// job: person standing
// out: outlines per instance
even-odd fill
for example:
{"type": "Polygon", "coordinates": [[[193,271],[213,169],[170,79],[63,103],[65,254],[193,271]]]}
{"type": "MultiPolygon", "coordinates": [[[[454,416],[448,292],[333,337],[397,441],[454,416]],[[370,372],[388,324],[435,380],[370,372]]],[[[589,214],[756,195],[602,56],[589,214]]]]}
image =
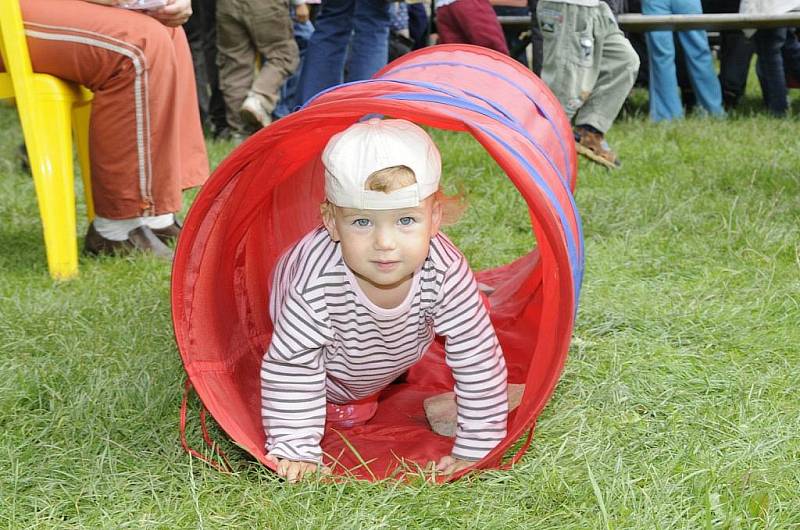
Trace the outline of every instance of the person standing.
{"type": "Polygon", "coordinates": [[[299,62],[299,50],[294,39],[288,1],[281,0],[217,0],[217,38],[220,85],[226,105],[226,118],[236,140],[241,140],[249,133],[270,124],[272,120],[272,113],[277,104],[281,87],[286,79],[295,71],[299,62]],[[255,66],[257,59],[261,66],[255,75],[255,66]]]}
{"type": "Polygon", "coordinates": [[[389,5],[385,0],[324,0],[315,23],[315,30],[310,40],[299,84],[299,103],[304,103],[323,90],[345,82],[368,79],[387,64],[390,20],[389,5]]]}
{"type": "MultiPolygon", "coordinates": [[[[786,71],[795,76],[800,76],[800,48],[792,28],[782,27],[778,28],[764,28],[757,31],[750,29],[745,31],[745,35],[752,38],[757,56],[756,69],[761,87],[763,100],[770,113],[777,117],[784,117],[788,108],[788,92],[786,84],[786,71]]],[[[777,15],[800,9],[800,0],[741,0],[739,12],[743,14],[777,15]]]]}
{"type": "MultiPolygon", "coordinates": [[[[650,74],[649,86],[650,100],[650,118],[654,121],[667,121],[683,117],[684,113],[677,82],[674,39],[672,31],[651,31],[646,34],[650,74]]],[[[683,50],[690,81],[698,103],[708,113],[715,116],[724,116],[721,87],[713,63],[706,30],[677,31],[677,36],[683,50]]],[[[702,8],[699,0],[642,0],[642,10],[644,15],[702,14],[702,8]]]]}
{"type": "MultiPolygon", "coordinates": [[[[720,45],[718,54],[720,70],[719,77],[722,93],[723,104],[726,109],[732,109],[737,106],[745,94],[747,80],[754,51],[754,45],[751,39],[748,39],[741,29],[720,30],[720,45]]],[[[737,13],[740,8],[740,2],[736,0],[702,0],[703,13],[737,13]]]]}
{"type": "Polygon", "coordinates": [[[575,124],[576,149],[584,156],[611,169],[621,166],[619,158],[610,148],[605,138],[633,85],[639,65],[639,60],[630,43],[620,30],[610,6],[599,0],[540,0],[537,6],[537,18],[543,37],[543,61],[541,77],[558,98],[568,116],[575,124]]]}

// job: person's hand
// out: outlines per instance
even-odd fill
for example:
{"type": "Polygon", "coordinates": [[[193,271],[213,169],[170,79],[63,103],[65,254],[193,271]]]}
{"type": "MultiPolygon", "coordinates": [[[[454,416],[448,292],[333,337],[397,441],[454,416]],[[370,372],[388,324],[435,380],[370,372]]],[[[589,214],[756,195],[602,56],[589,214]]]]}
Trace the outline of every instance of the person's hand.
{"type": "Polygon", "coordinates": [[[295,21],[299,23],[304,23],[308,21],[310,17],[310,12],[309,8],[307,4],[303,3],[295,6],[295,21]]]}
{"type": "Polygon", "coordinates": [[[325,466],[321,466],[315,463],[300,461],[294,461],[280,458],[267,454],[266,459],[276,465],[276,470],[278,475],[286,479],[290,483],[296,483],[304,478],[304,476],[316,473],[318,468],[323,475],[330,474],[330,469],[325,466]]]}
{"type": "Polygon", "coordinates": [[[144,12],[154,18],[166,26],[173,27],[179,26],[185,23],[192,16],[191,0],[166,0],[166,5],[160,8],[144,12]]]}
{"type": "Polygon", "coordinates": [[[475,464],[475,462],[455,458],[449,455],[444,455],[439,461],[436,466],[436,471],[441,472],[446,476],[448,476],[463,470],[475,464]]]}

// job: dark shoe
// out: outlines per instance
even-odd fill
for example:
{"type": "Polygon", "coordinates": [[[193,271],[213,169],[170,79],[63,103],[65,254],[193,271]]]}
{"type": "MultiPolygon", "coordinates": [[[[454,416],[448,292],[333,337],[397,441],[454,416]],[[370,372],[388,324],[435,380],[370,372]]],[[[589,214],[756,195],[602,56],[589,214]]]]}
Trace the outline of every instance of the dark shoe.
{"type": "Polygon", "coordinates": [[[140,226],[129,232],[127,240],[117,241],[108,239],[99,234],[92,223],[85,238],[84,253],[91,255],[125,255],[138,251],[151,254],[158,258],[171,261],[174,253],[155,235],[151,229],[145,226],[140,226]]]}
{"type": "Polygon", "coordinates": [[[615,153],[611,150],[602,133],[598,131],[594,131],[580,125],[575,128],[575,133],[576,148],[577,152],[598,163],[610,169],[615,169],[621,167],[621,162],[615,153]]]}
{"type": "Polygon", "coordinates": [[[211,127],[211,132],[213,139],[218,140],[229,140],[233,131],[226,125],[222,126],[215,126],[217,125],[211,127]]]}
{"type": "Polygon", "coordinates": [[[172,225],[162,228],[151,228],[152,233],[163,243],[168,244],[176,240],[180,233],[182,225],[176,218],[172,225]]]}
{"type": "Polygon", "coordinates": [[[724,109],[728,111],[732,110],[737,107],[742,96],[730,90],[723,90],[722,94],[723,102],[724,109]]]}

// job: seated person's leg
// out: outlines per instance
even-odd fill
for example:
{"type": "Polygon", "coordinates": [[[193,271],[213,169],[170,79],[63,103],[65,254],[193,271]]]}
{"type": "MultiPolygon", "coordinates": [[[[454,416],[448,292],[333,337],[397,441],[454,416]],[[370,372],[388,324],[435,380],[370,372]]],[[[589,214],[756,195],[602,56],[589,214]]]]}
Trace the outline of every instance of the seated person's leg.
{"type": "Polygon", "coordinates": [[[608,132],[617,116],[635,81],[639,63],[638,57],[632,46],[619,29],[611,26],[609,32],[605,34],[603,42],[599,43],[598,58],[598,76],[591,93],[575,117],[575,124],[587,124],[591,125],[603,133],[608,132]]]}
{"type": "MultiPolygon", "coordinates": [[[[543,52],[541,77],[560,102],[570,121],[582,104],[581,93],[592,89],[584,80],[585,75],[579,64],[587,61],[581,46],[580,39],[581,35],[577,32],[579,7],[574,5],[545,1],[538,2],[536,17],[542,32],[543,44],[543,52]]],[[[588,62],[592,60],[590,55],[588,62]]]]}
{"type": "Polygon", "coordinates": [[[611,168],[620,166],[619,158],[609,147],[604,137],[606,132],[610,129],[635,81],[639,63],[638,57],[632,46],[616,25],[607,6],[603,5],[593,23],[594,32],[597,37],[595,44],[595,62],[596,79],[583,105],[575,115],[578,151],[594,160],[611,168]]]}
{"type": "Polygon", "coordinates": [[[171,252],[146,225],[146,216],[163,215],[174,223],[173,213],[182,209],[181,187],[201,184],[207,177],[208,170],[188,45],[182,29],[167,27],[148,15],[76,0],[29,0],[23,3],[23,18],[28,26],[46,34],[43,38],[29,37],[28,41],[33,65],[36,70],[83,84],[94,92],[90,136],[93,193],[98,221],[105,219],[106,234],[90,226],[91,241],[87,241],[86,250],[92,254],[123,251],[136,247],[169,259],[171,252]],[[143,237],[130,238],[132,232],[143,237]]]}

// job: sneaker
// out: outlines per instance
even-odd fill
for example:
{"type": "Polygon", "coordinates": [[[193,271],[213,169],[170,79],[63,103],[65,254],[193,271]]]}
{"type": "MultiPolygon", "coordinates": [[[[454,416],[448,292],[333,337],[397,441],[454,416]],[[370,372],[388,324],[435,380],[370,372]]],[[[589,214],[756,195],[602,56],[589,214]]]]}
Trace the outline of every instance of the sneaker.
{"type": "Polygon", "coordinates": [[[611,150],[602,133],[593,131],[583,126],[576,126],[574,133],[577,152],[598,163],[610,169],[615,169],[621,167],[621,162],[615,153],[611,150]]]}
{"type": "Polygon", "coordinates": [[[250,93],[244,101],[240,109],[240,115],[243,121],[252,127],[261,128],[268,126],[272,121],[271,116],[264,106],[261,97],[256,94],[250,93]]]}

